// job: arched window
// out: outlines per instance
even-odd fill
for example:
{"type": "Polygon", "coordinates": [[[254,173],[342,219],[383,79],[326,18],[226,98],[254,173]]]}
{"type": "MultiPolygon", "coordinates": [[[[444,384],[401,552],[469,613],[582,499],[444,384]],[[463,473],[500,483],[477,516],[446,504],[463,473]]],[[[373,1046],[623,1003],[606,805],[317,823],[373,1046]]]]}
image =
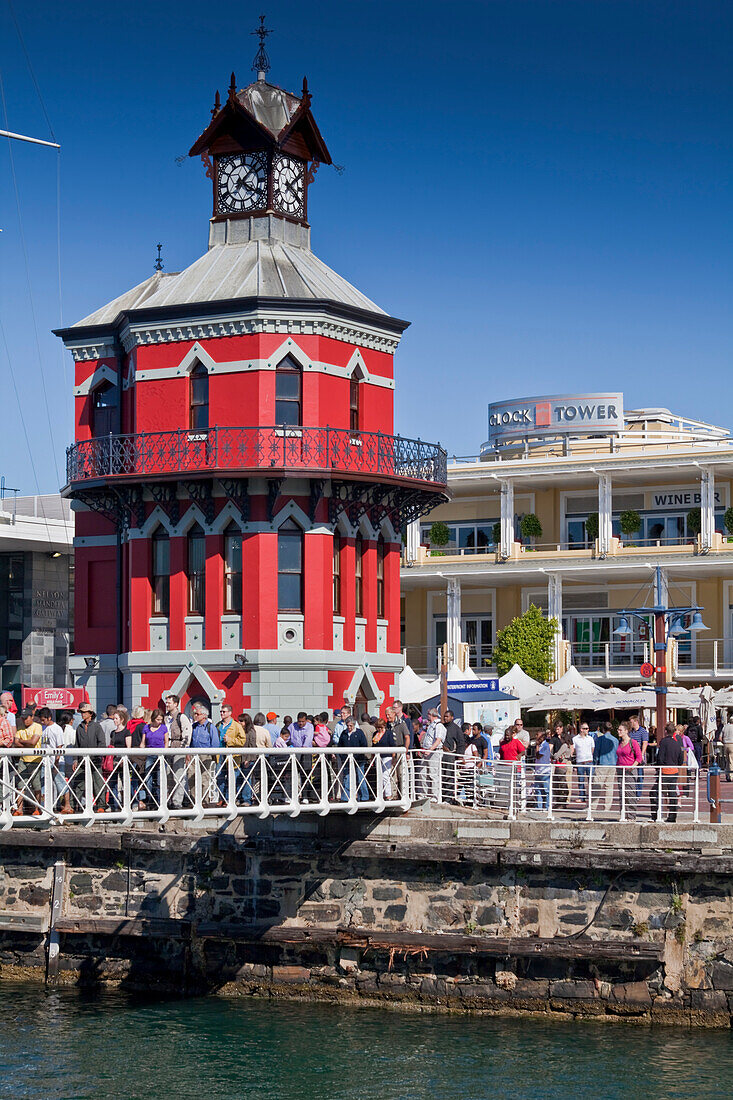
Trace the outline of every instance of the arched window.
{"type": "Polygon", "coordinates": [[[164,616],[169,615],[170,593],[170,543],[168,533],[163,527],[157,527],[152,538],[152,614],[164,616]]]}
{"type": "Polygon", "coordinates": [[[188,607],[189,613],[201,616],[205,615],[205,533],[197,523],[190,530],[188,536],[188,607]]]}
{"type": "Polygon", "coordinates": [[[358,378],[352,376],[350,380],[350,430],[358,433],[360,425],[360,386],[358,378]]]}
{"type": "Polygon", "coordinates": [[[364,552],[362,539],[360,535],[356,537],[355,548],[355,614],[360,617],[363,613],[363,556],[364,552]]]}
{"type": "Polygon", "coordinates": [[[341,608],[341,538],[339,532],[335,531],[333,535],[333,614],[340,614],[341,608]]]}
{"type": "Polygon", "coordinates": [[[227,613],[241,613],[242,607],[242,532],[231,523],[224,532],[224,608],[227,613]]]}
{"type": "Polygon", "coordinates": [[[198,363],[190,373],[190,411],[189,424],[191,430],[204,430],[209,428],[209,378],[207,370],[202,364],[198,363]]]}
{"type": "Polygon", "coordinates": [[[377,614],[378,618],[385,618],[385,553],[386,549],[384,539],[380,536],[377,543],[377,614]]]}
{"type": "Polygon", "coordinates": [[[277,426],[302,426],[302,372],[298,363],[291,356],[287,356],[277,365],[276,372],[275,401],[275,417],[277,426]]]}
{"type": "Polygon", "coordinates": [[[303,577],[302,572],[303,550],[303,533],[299,526],[291,519],[282,524],[278,531],[278,609],[282,611],[294,611],[301,612],[303,608],[303,577]]]}
{"type": "Polygon", "coordinates": [[[116,433],[118,426],[118,387],[106,381],[92,392],[92,433],[94,437],[100,437],[116,433]]]}

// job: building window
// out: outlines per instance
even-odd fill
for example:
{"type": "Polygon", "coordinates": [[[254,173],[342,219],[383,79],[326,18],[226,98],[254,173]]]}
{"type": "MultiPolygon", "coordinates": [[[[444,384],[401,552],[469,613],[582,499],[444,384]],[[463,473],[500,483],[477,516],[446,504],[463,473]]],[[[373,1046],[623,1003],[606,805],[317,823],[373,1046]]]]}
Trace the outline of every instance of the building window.
{"type": "Polygon", "coordinates": [[[224,608],[227,613],[241,613],[242,607],[242,533],[231,523],[224,533],[224,608]]]}
{"type": "Polygon", "coordinates": [[[189,424],[191,430],[206,430],[209,426],[209,376],[205,367],[199,362],[190,374],[190,411],[189,424]]]}
{"type": "Polygon", "coordinates": [[[280,611],[292,611],[301,612],[303,607],[302,589],[303,585],[302,567],[303,555],[303,532],[293,520],[288,520],[278,529],[278,607],[280,611]]]}
{"type": "Polygon", "coordinates": [[[340,567],[341,559],[341,539],[340,534],[336,531],[333,535],[333,610],[334,614],[340,614],[341,610],[341,571],[340,567]]]}
{"type": "MultiPolygon", "coordinates": [[[[449,536],[449,542],[439,548],[442,553],[464,555],[487,553],[495,549],[494,526],[500,522],[496,519],[467,523],[456,523],[448,522],[449,536]]],[[[430,545],[430,536],[431,524],[422,524],[421,529],[421,544],[430,545]]]]}
{"type": "Polygon", "coordinates": [[[385,544],[384,539],[380,536],[377,543],[377,614],[378,618],[385,618],[385,544]]]}
{"type": "Polygon", "coordinates": [[[350,430],[358,433],[360,424],[359,408],[360,396],[360,387],[358,378],[352,377],[350,381],[350,430]]]}
{"type": "Polygon", "coordinates": [[[157,528],[152,539],[152,615],[169,615],[170,580],[170,545],[168,533],[163,528],[157,528]]]}
{"type": "Polygon", "coordinates": [[[361,536],[357,536],[355,543],[355,615],[360,617],[363,613],[363,558],[364,550],[361,536]]]}
{"type": "Polygon", "coordinates": [[[198,523],[190,531],[188,537],[188,609],[190,614],[205,616],[205,535],[198,523]]]}
{"type": "Polygon", "coordinates": [[[105,383],[92,392],[92,420],[91,429],[94,437],[102,437],[116,432],[117,426],[118,388],[110,383],[105,383]]]}
{"type": "Polygon", "coordinates": [[[277,426],[302,426],[302,372],[300,367],[291,356],[287,356],[277,365],[276,372],[275,413],[277,426]]]}
{"type": "MultiPolygon", "coordinates": [[[[24,611],[25,557],[24,553],[2,553],[0,557],[0,654],[9,661],[20,661],[22,657],[22,648],[24,637],[24,611]]],[[[9,665],[5,671],[10,672],[9,665]]]]}

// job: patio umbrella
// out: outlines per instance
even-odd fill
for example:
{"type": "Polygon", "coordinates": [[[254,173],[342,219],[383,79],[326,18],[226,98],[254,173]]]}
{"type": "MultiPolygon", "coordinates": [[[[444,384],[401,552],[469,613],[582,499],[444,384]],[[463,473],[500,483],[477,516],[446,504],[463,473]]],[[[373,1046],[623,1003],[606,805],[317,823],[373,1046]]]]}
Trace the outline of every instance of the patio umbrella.
{"type": "Polygon", "coordinates": [[[699,692],[700,702],[700,722],[706,740],[711,741],[714,739],[716,731],[716,718],[714,698],[714,692],[710,685],[706,684],[701,687],[699,692]]]}

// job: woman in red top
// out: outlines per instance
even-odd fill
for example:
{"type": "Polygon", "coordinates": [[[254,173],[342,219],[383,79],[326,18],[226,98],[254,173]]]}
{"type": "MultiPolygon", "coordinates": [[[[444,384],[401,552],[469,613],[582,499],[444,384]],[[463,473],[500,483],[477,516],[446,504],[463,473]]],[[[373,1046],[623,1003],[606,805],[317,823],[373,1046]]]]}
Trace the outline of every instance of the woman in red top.
{"type": "Polygon", "coordinates": [[[507,810],[516,808],[517,797],[520,793],[521,772],[525,769],[516,768],[516,763],[526,751],[525,745],[515,734],[515,726],[510,726],[505,729],[503,738],[498,747],[501,763],[497,765],[497,782],[500,798],[507,810]],[[512,779],[514,779],[514,797],[512,800],[512,779]]]}

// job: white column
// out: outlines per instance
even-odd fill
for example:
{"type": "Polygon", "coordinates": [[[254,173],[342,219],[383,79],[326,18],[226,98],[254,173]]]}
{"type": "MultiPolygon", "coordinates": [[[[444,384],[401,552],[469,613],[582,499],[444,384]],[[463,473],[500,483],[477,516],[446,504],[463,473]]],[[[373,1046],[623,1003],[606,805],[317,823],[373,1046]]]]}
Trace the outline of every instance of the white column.
{"type": "Polygon", "coordinates": [[[511,555],[514,538],[514,486],[511,480],[501,480],[501,529],[500,554],[501,558],[507,558],[511,555]]]}
{"type": "Polygon", "coordinates": [[[702,470],[701,483],[701,542],[703,551],[711,550],[713,544],[715,528],[715,517],[714,512],[715,502],[714,474],[712,469],[706,468],[702,470]]]}
{"type": "Polygon", "coordinates": [[[560,675],[562,660],[562,576],[558,574],[548,574],[548,619],[556,618],[558,625],[553,644],[552,654],[556,678],[560,675]]]}
{"type": "Polygon", "coordinates": [[[460,583],[457,579],[449,578],[447,584],[447,629],[446,633],[447,647],[447,662],[449,666],[458,663],[459,648],[461,641],[461,590],[460,583]]]}
{"type": "Polygon", "coordinates": [[[415,562],[418,558],[418,552],[420,544],[420,523],[419,518],[411,521],[407,524],[406,551],[406,560],[410,562],[415,562]]]}
{"type": "Polygon", "coordinates": [[[612,532],[612,497],[611,478],[609,474],[599,474],[598,495],[598,539],[599,553],[604,556],[610,552],[612,532]]]}

